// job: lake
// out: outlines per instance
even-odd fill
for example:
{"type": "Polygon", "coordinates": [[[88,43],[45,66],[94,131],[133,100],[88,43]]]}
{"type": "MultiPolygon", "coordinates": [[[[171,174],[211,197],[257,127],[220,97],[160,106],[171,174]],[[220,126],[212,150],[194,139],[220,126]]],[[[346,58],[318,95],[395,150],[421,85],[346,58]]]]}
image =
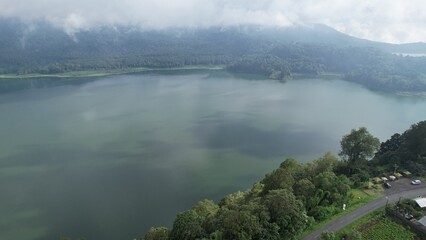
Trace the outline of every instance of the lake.
{"type": "Polygon", "coordinates": [[[106,77],[70,85],[22,90],[0,94],[0,127],[1,133],[0,156],[0,239],[57,239],[61,236],[83,237],[89,240],[128,239],[139,237],[151,226],[170,226],[178,212],[188,209],[198,201],[207,198],[217,201],[225,194],[247,189],[286,158],[291,157],[306,162],[319,157],[328,151],[338,154],[340,138],[352,129],[364,126],[383,141],[396,132],[402,133],[412,124],[426,119],[426,98],[404,97],[370,91],[358,85],[335,79],[302,79],[282,82],[260,79],[247,79],[221,72],[124,75],[106,77]]]}

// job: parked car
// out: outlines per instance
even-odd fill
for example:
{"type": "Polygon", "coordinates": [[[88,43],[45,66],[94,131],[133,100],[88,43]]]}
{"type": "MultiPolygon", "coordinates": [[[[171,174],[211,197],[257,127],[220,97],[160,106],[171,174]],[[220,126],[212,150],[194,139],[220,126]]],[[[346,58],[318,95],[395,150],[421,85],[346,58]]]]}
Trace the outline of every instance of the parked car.
{"type": "Polygon", "coordinates": [[[416,179],[418,180],[414,180],[410,183],[413,185],[417,185],[421,184],[421,180],[420,180],[416,179]]]}
{"type": "Polygon", "coordinates": [[[392,187],[390,183],[386,182],[382,185],[386,188],[391,188],[392,187]]]}

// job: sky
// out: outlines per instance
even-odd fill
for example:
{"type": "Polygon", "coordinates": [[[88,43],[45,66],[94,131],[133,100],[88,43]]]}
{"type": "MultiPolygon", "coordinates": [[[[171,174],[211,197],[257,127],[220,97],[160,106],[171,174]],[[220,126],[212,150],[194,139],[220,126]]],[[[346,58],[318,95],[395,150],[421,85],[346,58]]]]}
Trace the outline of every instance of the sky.
{"type": "Polygon", "coordinates": [[[82,29],[89,29],[100,26],[109,25],[129,25],[136,26],[146,29],[160,29],[172,27],[196,27],[223,26],[243,24],[255,24],[281,26],[308,25],[312,23],[318,23],[325,24],[347,34],[365,39],[396,43],[417,42],[426,42],[426,1],[422,0],[0,0],[0,17],[16,17],[28,22],[39,20],[47,21],[63,28],[67,33],[72,34],[82,29]]]}

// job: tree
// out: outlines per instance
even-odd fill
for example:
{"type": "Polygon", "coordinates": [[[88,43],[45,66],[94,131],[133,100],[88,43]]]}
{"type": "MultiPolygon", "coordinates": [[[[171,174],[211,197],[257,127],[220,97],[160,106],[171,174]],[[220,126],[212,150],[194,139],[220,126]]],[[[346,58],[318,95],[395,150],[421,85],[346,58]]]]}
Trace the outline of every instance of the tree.
{"type": "Polygon", "coordinates": [[[385,170],[394,172],[398,169],[405,169],[422,176],[426,171],[425,162],[426,164],[426,121],[422,121],[412,125],[407,131],[405,131],[402,135],[398,134],[394,134],[389,140],[381,144],[380,150],[376,155],[373,162],[377,169],[383,168],[385,170]]]}
{"type": "Polygon", "coordinates": [[[230,194],[226,196],[219,202],[219,206],[222,207],[226,207],[229,209],[239,209],[239,208],[243,203],[247,194],[246,192],[242,192],[238,191],[238,192],[230,194]]]}
{"type": "Polygon", "coordinates": [[[313,162],[315,166],[315,172],[316,174],[324,172],[329,172],[334,171],[336,167],[340,164],[340,162],[336,156],[329,152],[328,152],[318,159],[313,161],[313,162]]]}
{"type": "Polygon", "coordinates": [[[422,121],[412,125],[410,129],[406,131],[403,135],[404,141],[403,147],[407,152],[411,152],[414,156],[415,154],[416,161],[424,161],[422,162],[423,164],[425,159],[426,161],[426,121],[422,121]]]}
{"type": "Polygon", "coordinates": [[[203,228],[203,218],[198,215],[196,211],[191,209],[191,210],[186,211],[179,214],[173,224],[173,227],[170,234],[170,240],[191,240],[204,237],[207,235],[203,228]]]}
{"type": "Polygon", "coordinates": [[[169,230],[165,227],[152,227],[154,228],[150,228],[149,230],[144,236],[143,240],[169,240],[169,230]]]}
{"type": "Polygon", "coordinates": [[[350,174],[352,170],[360,167],[362,163],[366,162],[369,158],[373,156],[376,151],[378,150],[380,143],[379,139],[375,137],[368,132],[367,128],[361,126],[358,130],[352,129],[350,134],[343,136],[341,143],[341,151],[339,154],[345,160],[348,165],[350,174]]]}
{"type": "Polygon", "coordinates": [[[228,209],[227,208],[223,208],[218,212],[217,223],[218,228],[223,235],[223,239],[231,239],[248,240],[253,239],[253,237],[261,232],[262,228],[257,218],[248,211],[228,209]]]}
{"type": "Polygon", "coordinates": [[[306,214],[305,209],[301,201],[297,200],[291,191],[287,189],[281,189],[279,190],[273,190],[268,193],[265,197],[264,203],[269,211],[271,217],[271,221],[277,224],[279,228],[279,232],[282,239],[296,239],[297,235],[299,234],[309,226],[311,219],[306,214]]]}
{"type": "Polygon", "coordinates": [[[263,193],[267,194],[266,193],[271,190],[280,189],[291,189],[295,181],[294,178],[295,173],[297,172],[300,167],[296,160],[289,158],[283,162],[281,163],[279,168],[275,170],[271,173],[266,175],[264,179],[263,179],[261,183],[264,184],[263,193]]]}
{"type": "MultiPolygon", "coordinates": [[[[316,192],[315,196],[310,199],[315,200],[319,205],[328,206],[332,204],[337,205],[343,204],[348,195],[350,188],[349,181],[345,175],[336,176],[334,172],[326,172],[319,174],[315,177],[313,182],[315,186],[316,192]]],[[[311,203],[309,207],[313,208],[316,206],[311,203]]]]}
{"type": "Polygon", "coordinates": [[[313,183],[308,179],[304,178],[296,182],[295,186],[294,187],[294,194],[297,196],[302,196],[308,198],[315,193],[315,187],[313,183]]]}
{"type": "Polygon", "coordinates": [[[279,167],[285,169],[291,173],[293,174],[298,171],[301,167],[301,166],[298,162],[298,161],[292,158],[287,158],[281,163],[279,167]]]}
{"type": "Polygon", "coordinates": [[[335,232],[331,232],[325,231],[326,232],[322,232],[321,236],[321,240],[335,240],[336,238],[335,234],[333,233],[335,232]]]}
{"type": "Polygon", "coordinates": [[[390,139],[385,142],[381,143],[380,148],[381,149],[377,152],[380,154],[383,154],[388,152],[391,151],[393,152],[397,150],[400,146],[402,142],[401,135],[397,133],[393,134],[390,139]]]}
{"type": "Polygon", "coordinates": [[[215,228],[214,224],[214,220],[219,209],[219,206],[215,204],[212,200],[210,200],[204,199],[206,200],[200,201],[194,206],[191,208],[201,217],[202,221],[202,226],[203,228],[208,234],[214,232],[215,228]]]}

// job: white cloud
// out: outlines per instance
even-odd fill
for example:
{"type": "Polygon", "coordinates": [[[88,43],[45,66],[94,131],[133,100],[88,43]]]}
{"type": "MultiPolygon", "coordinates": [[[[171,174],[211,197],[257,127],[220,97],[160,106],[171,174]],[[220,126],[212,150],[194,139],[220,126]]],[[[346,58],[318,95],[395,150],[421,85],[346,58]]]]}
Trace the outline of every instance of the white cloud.
{"type": "Polygon", "coordinates": [[[323,23],[354,36],[375,40],[391,42],[403,42],[426,41],[426,3],[422,0],[372,0],[366,1],[344,0],[339,1],[331,0],[259,0],[255,1],[241,0],[83,0],[0,0],[0,16],[17,17],[29,21],[40,19],[46,20],[64,28],[70,35],[79,30],[101,25],[138,25],[144,28],[186,27],[243,24],[248,23],[287,26],[293,24],[314,23],[323,23]]]}

